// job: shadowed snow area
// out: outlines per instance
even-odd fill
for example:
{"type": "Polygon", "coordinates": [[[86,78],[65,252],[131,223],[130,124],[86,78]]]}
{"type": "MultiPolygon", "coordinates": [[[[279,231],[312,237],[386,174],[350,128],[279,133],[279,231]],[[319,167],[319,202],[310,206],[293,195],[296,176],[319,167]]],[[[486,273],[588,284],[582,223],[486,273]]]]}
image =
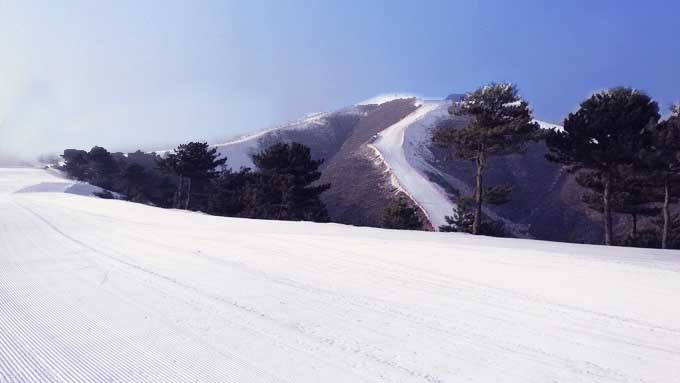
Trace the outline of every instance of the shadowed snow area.
{"type": "Polygon", "coordinates": [[[230,219],[64,193],[14,193],[29,186],[59,183],[53,175],[40,169],[0,169],[0,382],[412,382],[674,382],[680,374],[680,258],[677,252],[564,244],[535,241],[474,237],[462,234],[396,231],[327,224],[230,219]]]}
{"type": "Polygon", "coordinates": [[[0,168],[3,177],[0,181],[0,193],[6,192],[23,193],[64,193],[75,194],[85,196],[92,196],[97,192],[103,192],[101,188],[82,182],[75,181],[64,178],[57,171],[34,168],[0,168]]]}
{"type": "Polygon", "coordinates": [[[42,192],[57,193],[68,193],[86,196],[91,196],[96,192],[102,191],[102,189],[85,183],[49,182],[43,182],[38,184],[29,186],[19,190],[15,193],[38,193],[42,192]]]}

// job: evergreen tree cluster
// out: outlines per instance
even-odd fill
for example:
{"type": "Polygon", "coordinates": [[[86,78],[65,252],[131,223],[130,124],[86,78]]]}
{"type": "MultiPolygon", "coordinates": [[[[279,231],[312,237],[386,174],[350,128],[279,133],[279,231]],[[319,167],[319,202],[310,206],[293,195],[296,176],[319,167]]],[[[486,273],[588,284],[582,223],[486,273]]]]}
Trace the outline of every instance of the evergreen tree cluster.
{"type": "Polygon", "coordinates": [[[408,203],[407,199],[403,197],[399,197],[392,200],[385,209],[383,215],[382,226],[389,229],[408,230],[421,230],[423,227],[423,223],[418,214],[418,208],[412,206],[408,203]]]}
{"type": "Polygon", "coordinates": [[[500,204],[509,202],[511,189],[505,185],[484,186],[484,176],[488,157],[522,153],[530,141],[545,140],[549,150],[547,160],[564,165],[569,172],[574,173],[577,183],[586,190],[581,198],[587,207],[603,215],[604,243],[667,248],[680,245],[678,241],[680,218],[671,214],[671,205],[677,202],[680,195],[680,104],[672,107],[670,116],[662,121],[657,103],[642,91],[620,87],[596,93],[581,103],[579,109],[564,120],[563,129],[541,131],[533,121],[528,104],[518,96],[515,85],[502,83],[484,86],[469,94],[450,110],[451,114],[467,116],[471,121],[466,127],[458,129],[448,126],[436,131],[433,136],[433,143],[451,149],[452,157],[473,162],[476,166],[473,196],[460,197],[452,216],[446,216],[447,225],[441,227],[440,231],[453,231],[492,235],[500,227],[483,213],[483,204],[500,204]],[[613,214],[630,217],[630,231],[620,238],[615,238],[613,214]],[[640,220],[645,220],[647,225],[640,231],[640,220]]]}
{"type": "MultiPolygon", "coordinates": [[[[605,244],[609,245],[614,243],[612,217],[613,208],[626,209],[628,206],[614,206],[616,199],[621,202],[627,180],[632,180],[630,192],[635,193],[633,189],[644,186],[645,182],[636,175],[641,174],[640,155],[645,143],[645,132],[656,124],[660,117],[658,105],[646,94],[629,88],[617,88],[597,93],[581,103],[580,108],[565,119],[563,131],[554,131],[547,135],[546,141],[550,150],[547,159],[566,165],[569,171],[575,173],[580,172],[577,182],[583,186],[592,190],[597,196],[601,196],[599,204],[589,203],[596,210],[601,210],[604,219],[605,244]]],[[[586,199],[593,197],[592,193],[586,199]]]]}
{"type": "Polygon", "coordinates": [[[215,148],[210,148],[206,142],[191,142],[179,145],[174,151],[161,158],[157,162],[158,168],[163,172],[177,177],[177,189],[173,197],[173,207],[187,210],[199,206],[204,206],[209,194],[210,182],[223,172],[227,159],[219,157],[215,148]],[[196,197],[202,199],[196,202],[196,197]]]}
{"type": "Polygon", "coordinates": [[[667,120],[661,120],[658,104],[646,94],[636,89],[620,87],[597,93],[582,102],[579,109],[565,118],[563,131],[552,131],[545,137],[550,153],[546,156],[551,161],[566,165],[569,171],[576,173],[577,183],[590,190],[582,198],[591,209],[602,213],[604,225],[604,241],[606,245],[619,244],[635,245],[650,238],[648,232],[645,239],[638,238],[638,223],[640,217],[655,217],[662,213],[661,239],[655,247],[669,248],[669,234],[672,229],[671,204],[677,201],[680,182],[680,125],[676,106],[667,120]],[[613,217],[616,213],[629,216],[631,230],[625,237],[618,239],[614,236],[613,217]]]}
{"type": "Polygon", "coordinates": [[[68,176],[107,189],[99,195],[104,198],[113,198],[112,190],[128,200],[164,207],[200,211],[216,215],[262,219],[328,221],[328,213],[320,197],[323,192],[329,189],[330,185],[317,183],[321,175],[319,168],[323,161],[312,159],[309,148],[298,143],[277,143],[252,156],[256,170],[246,168],[234,171],[226,167],[227,159],[221,158],[215,149],[202,142],[192,142],[178,146],[173,152],[163,156],[138,151],[127,155],[120,153],[110,153],[100,146],[88,151],[67,149],[62,156],[65,163],[60,167],[68,176]]]}
{"type": "Polygon", "coordinates": [[[212,184],[213,188],[209,200],[209,211],[219,214],[249,218],[283,220],[325,222],[330,221],[327,210],[321,199],[321,194],[330,188],[330,184],[321,184],[317,182],[321,176],[319,169],[323,161],[313,159],[309,148],[301,144],[293,143],[277,143],[252,156],[256,170],[244,169],[234,172],[230,170],[224,171],[212,184]]]}
{"type": "Polygon", "coordinates": [[[128,200],[163,207],[171,207],[172,192],[175,187],[176,181],[174,177],[164,174],[158,170],[156,164],[161,158],[154,153],[146,153],[139,151],[125,155],[121,153],[110,153],[104,147],[95,146],[89,151],[73,149],[66,149],[62,155],[63,164],[60,168],[71,178],[98,186],[106,190],[101,196],[112,198],[111,191],[121,194],[128,200]]]}

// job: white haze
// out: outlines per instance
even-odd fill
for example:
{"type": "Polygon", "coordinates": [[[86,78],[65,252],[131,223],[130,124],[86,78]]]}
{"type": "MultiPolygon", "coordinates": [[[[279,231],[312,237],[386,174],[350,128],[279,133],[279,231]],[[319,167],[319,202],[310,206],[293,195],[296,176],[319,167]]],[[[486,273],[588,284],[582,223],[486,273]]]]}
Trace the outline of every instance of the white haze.
{"type": "Polygon", "coordinates": [[[303,67],[293,58],[281,58],[280,53],[270,48],[278,43],[269,36],[257,36],[248,22],[237,20],[231,5],[204,3],[200,4],[178,3],[70,3],[0,2],[0,153],[4,157],[34,158],[41,153],[57,153],[66,148],[87,148],[99,144],[116,151],[163,147],[188,140],[214,140],[264,128],[317,109],[327,109],[350,100],[339,97],[335,102],[322,73],[306,70],[304,88],[299,87],[300,75],[291,68],[303,67]],[[271,65],[276,55],[279,59],[278,66],[271,65]],[[250,41],[243,41],[243,36],[251,36],[250,41]]]}

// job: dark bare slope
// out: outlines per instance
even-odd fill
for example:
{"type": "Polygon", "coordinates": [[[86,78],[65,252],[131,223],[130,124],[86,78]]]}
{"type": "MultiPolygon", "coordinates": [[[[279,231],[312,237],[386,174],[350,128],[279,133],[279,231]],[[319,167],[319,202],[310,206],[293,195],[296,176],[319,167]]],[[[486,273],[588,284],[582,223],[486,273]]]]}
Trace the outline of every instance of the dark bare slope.
{"type": "Polygon", "coordinates": [[[343,110],[329,114],[323,118],[323,123],[318,125],[318,127],[309,129],[292,129],[275,131],[262,137],[259,141],[259,147],[266,147],[278,142],[298,142],[309,147],[314,158],[329,160],[333,158],[353,133],[356,126],[364,116],[377,108],[374,104],[369,106],[359,106],[351,110],[343,110]]]}
{"type": "MultiPolygon", "coordinates": [[[[566,173],[561,166],[548,162],[545,158],[547,149],[544,143],[540,142],[529,146],[526,154],[491,158],[485,174],[485,185],[490,186],[500,184],[509,184],[513,186],[512,201],[502,206],[487,206],[488,211],[514,224],[516,233],[539,239],[574,242],[599,243],[602,233],[598,224],[579,198],[582,192],[571,174],[566,173]]],[[[432,178],[433,182],[441,183],[448,188],[452,187],[450,180],[455,178],[458,192],[463,195],[471,195],[475,169],[472,163],[464,161],[448,159],[448,151],[431,145],[435,160],[432,165],[448,177],[432,178]]],[[[460,127],[467,123],[464,118],[448,119],[447,124],[460,127]]]]}
{"type": "Polygon", "coordinates": [[[229,159],[228,163],[231,168],[252,167],[250,155],[272,144],[279,142],[298,142],[310,147],[313,157],[326,160],[322,166],[323,177],[320,182],[332,184],[331,189],[322,196],[328,208],[332,221],[342,223],[367,226],[380,226],[383,210],[397,191],[391,186],[390,177],[372,149],[367,146],[376,134],[402,119],[416,108],[413,99],[400,99],[377,105],[359,105],[302,119],[258,135],[216,146],[220,153],[229,159]]]}
{"type": "Polygon", "coordinates": [[[395,190],[390,181],[390,175],[375,153],[368,145],[379,132],[394,124],[415,110],[414,99],[399,99],[381,105],[361,119],[354,127],[353,131],[336,154],[327,161],[323,169],[322,182],[331,182],[332,188],[322,196],[333,220],[337,222],[365,226],[379,226],[383,212],[389,201],[395,194],[395,190]]]}

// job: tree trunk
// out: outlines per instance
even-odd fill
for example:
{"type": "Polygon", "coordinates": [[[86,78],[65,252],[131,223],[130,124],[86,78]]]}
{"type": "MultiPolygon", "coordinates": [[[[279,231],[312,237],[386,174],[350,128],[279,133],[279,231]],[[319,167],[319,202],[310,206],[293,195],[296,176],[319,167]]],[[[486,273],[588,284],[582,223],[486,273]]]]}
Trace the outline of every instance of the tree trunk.
{"type": "Polygon", "coordinates": [[[630,216],[632,216],[632,222],[631,233],[630,235],[634,242],[636,242],[637,238],[637,215],[638,214],[634,213],[630,216]]]}
{"type": "Polygon", "coordinates": [[[472,230],[472,235],[478,235],[480,230],[482,215],[483,191],[483,174],[485,163],[485,157],[484,148],[483,143],[480,147],[476,162],[477,164],[476,182],[475,199],[475,212],[472,230]]]}
{"type": "Polygon", "coordinates": [[[179,208],[181,199],[183,184],[183,176],[179,174],[179,179],[177,189],[173,198],[173,208],[179,208]]]}
{"type": "Polygon", "coordinates": [[[188,210],[190,205],[191,199],[192,179],[190,178],[188,178],[187,187],[187,193],[186,202],[184,208],[186,210],[188,210]]]}
{"type": "Polygon", "coordinates": [[[607,174],[606,173],[604,181],[603,204],[604,223],[605,239],[605,245],[610,246],[612,243],[612,220],[610,202],[611,175],[607,174]]]}
{"type": "Polygon", "coordinates": [[[669,202],[670,204],[670,192],[669,177],[666,173],[664,180],[664,191],[663,216],[662,242],[662,249],[667,249],[668,245],[668,236],[670,221],[669,202]]]}

